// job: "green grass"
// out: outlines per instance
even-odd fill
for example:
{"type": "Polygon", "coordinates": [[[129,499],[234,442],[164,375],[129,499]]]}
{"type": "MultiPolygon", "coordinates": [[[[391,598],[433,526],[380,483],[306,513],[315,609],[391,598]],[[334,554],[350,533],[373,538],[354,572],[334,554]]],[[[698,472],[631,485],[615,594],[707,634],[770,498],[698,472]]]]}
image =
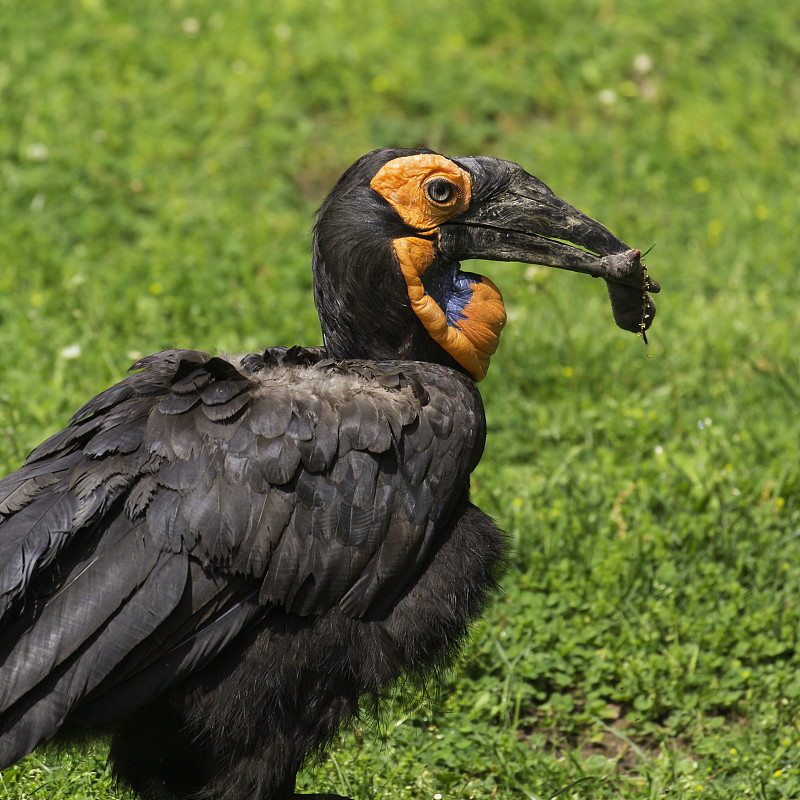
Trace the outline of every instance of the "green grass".
{"type": "MultiPolygon", "coordinates": [[[[0,471],[10,471],[87,398],[120,377],[135,356],[174,345],[233,351],[320,341],[311,295],[308,249],[313,212],[342,169],[368,148],[425,143],[452,155],[475,153],[515,159],[634,246],[658,245],[646,260],[664,289],[648,346],[614,328],[603,285],[578,276],[505,264],[482,267],[503,290],[511,319],[483,389],[490,429],[487,451],[474,479],[474,496],[514,537],[514,562],[505,589],[440,695],[407,709],[389,699],[383,721],[344,736],[329,758],[302,776],[302,785],[370,798],[750,798],[773,800],[800,796],[800,470],[798,463],[797,230],[800,223],[800,10],[790,3],[753,4],[742,0],[607,0],[404,3],[299,2],[0,0],[0,471]]],[[[0,794],[10,799],[116,798],[101,746],[86,755],[37,753],[3,773],[0,794]]]]}

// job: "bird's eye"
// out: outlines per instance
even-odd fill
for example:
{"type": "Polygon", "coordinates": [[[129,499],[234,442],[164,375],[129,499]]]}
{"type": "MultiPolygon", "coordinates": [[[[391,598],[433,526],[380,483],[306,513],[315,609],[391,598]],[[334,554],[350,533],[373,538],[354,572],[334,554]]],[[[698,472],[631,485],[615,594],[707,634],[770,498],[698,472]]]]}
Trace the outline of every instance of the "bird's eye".
{"type": "Polygon", "coordinates": [[[429,199],[434,203],[438,205],[443,205],[448,204],[454,200],[458,193],[457,187],[451,181],[441,178],[431,180],[425,184],[425,191],[429,199]]]}

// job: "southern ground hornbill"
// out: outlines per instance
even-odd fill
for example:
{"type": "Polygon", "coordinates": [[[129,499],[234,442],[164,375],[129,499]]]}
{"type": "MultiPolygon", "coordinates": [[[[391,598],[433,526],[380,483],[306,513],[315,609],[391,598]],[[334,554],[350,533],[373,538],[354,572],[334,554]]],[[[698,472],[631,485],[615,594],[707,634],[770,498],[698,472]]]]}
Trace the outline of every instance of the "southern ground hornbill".
{"type": "Polygon", "coordinates": [[[450,159],[426,150],[383,149],[365,155],[345,172],[319,211],[313,238],[313,278],[324,348],[272,348],[235,358],[182,349],[148,356],[133,365],[134,373],[88,402],[65,428],[35,449],[23,466],[0,482],[0,767],[10,765],[42,743],[109,734],[116,777],[146,800],[280,800],[294,796],[295,775],[307,755],[318,753],[366,701],[402,675],[427,676],[448,663],[474,618],[491,599],[504,558],[504,535],[468,499],[469,476],[482,454],[486,425],[476,382],[484,376],[506,319],[501,294],[487,278],[460,269],[460,259],[512,260],[560,267],[606,278],[617,324],[642,333],[656,310],[646,292],[658,289],[633,251],[601,225],[559,199],[543,183],[512,162],[480,157],[450,159]]]}

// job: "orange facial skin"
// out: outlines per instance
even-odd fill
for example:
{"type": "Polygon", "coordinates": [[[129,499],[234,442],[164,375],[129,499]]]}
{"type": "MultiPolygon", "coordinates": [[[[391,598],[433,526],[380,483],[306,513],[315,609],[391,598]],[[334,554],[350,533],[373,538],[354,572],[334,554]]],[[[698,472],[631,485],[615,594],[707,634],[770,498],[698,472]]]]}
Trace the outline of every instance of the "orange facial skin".
{"type": "MultiPolygon", "coordinates": [[[[444,312],[423,286],[422,276],[435,258],[434,244],[428,239],[410,236],[394,240],[393,244],[407,288],[413,311],[422,322],[431,337],[478,381],[485,377],[491,356],[497,348],[500,333],[506,323],[506,314],[501,295],[496,286],[485,277],[471,284],[472,296],[461,312],[462,318],[449,323],[444,312]]],[[[437,154],[422,154],[394,159],[383,165],[369,185],[384,198],[408,225],[427,235],[434,233],[440,224],[468,208],[471,198],[471,179],[469,174],[447,158],[437,154]],[[450,193],[441,203],[432,198],[431,182],[444,181],[445,193],[450,193]]]]}
{"type": "Polygon", "coordinates": [[[476,380],[480,380],[486,375],[491,357],[497,349],[500,335],[507,321],[507,317],[501,293],[494,283],[483,275],[480,282],[470,284],[473,291],[472,298],[462,311],[464,317],[456,323],[475,353],[481,367],[479,376],[471,371],[476,380]]]}
{"type": "Polygon", "coordinates": [[[434,247],[430,241],[414,237],[395,239],[393,243],[407,287],[412,308],[432,338],[478,381],[482,380],[487,373],[491,356],[496,350],[501,332],[506,322],[506,313],[500,292],[492,282],[482,276],[480,282],[471,283],[472,297],[462,310],[463,318],[452,324],[448,323],[445,313],[431,296],[427,294],[422,282],[422,275],[434,259],[434,247]]]}
{"type": "MultiPolygon", "coordinates": [[[[422,322],[431,337],[478,381],[486,376],[490,358],[497,348],[500,333],[506,322],[506,314],[501,295],[496,286],[486,278],[471,284],[472,296],[461,311],[462,317],[454,323],[449,323],[444,312],[423,286],[422,275],[435,259],[435,249],[431,240],[410,236],[394,240],[393,244],[407,288],[413,311],[422,322]]],[[[372,179],[370,186],[386,200],[409,226],[429,235],[454,215],[467,209],[471,199],[471,179],[468,173],[453,162],[439,154],[422,154],[393,159],[383,166],[372,179]],[[430,190],[431,182],[445,181],[450,193],[440,202],[435,201],[430,190]]]]}
{"type": "Polygon", "coordinates": [[[468,173],[446,158],[437,154],[424,154],[393,159],[383,166],[372,179],[370,186],[390,203],[401,218],[409,225],[421,231],[430,231],[451,217],[467,208],[471,198],[471,179],[468,173]],[[452,199],[444,203],[434,203],[425,192],[426,185],[437,178],[450,181],[456,190],[452,199]]]}

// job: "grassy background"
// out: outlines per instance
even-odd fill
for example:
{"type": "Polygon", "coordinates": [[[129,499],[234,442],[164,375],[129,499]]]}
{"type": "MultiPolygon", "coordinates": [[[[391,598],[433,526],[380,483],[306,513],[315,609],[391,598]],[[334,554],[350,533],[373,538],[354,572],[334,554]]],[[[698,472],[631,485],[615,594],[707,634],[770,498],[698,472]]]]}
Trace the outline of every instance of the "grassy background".
{"type": "MultiPolygon", "coordinates": [[[[511,318],[484,389],[490,432],[488,448],[474,480],[474,498],[513,535],[514,571],[443,695],[407,710],[388,702],[384,721],[345,737],[325,763],[301,776],[303,785],[368,798],[791,798],[800,796],[800,474],[797,457],[800,360],[792,335],[798,326],[797,232],[800,221],[800,6],[779,0],[756,9],[748,0],[565,0],[347,2],[167,0],[0,0],[0,471],[10,471],[89,396],[120,377],[135,356],[170,346],[241,350],[320,341],[311,295],[308,255],[312,214],[339,173],[360,154],[377,146],[426,144],[447,153],[494,155],[519,161],[565,197],[642,250],[658,242],[647,263],[664,288],[649,348],[614,327],[603,285],[578,276],[508,264],[483,267],[505,294],[511,318]]],[[[1,775],[1,797],[115,799],[101,746],[87,754],[35,754],[1,775]]]]}

